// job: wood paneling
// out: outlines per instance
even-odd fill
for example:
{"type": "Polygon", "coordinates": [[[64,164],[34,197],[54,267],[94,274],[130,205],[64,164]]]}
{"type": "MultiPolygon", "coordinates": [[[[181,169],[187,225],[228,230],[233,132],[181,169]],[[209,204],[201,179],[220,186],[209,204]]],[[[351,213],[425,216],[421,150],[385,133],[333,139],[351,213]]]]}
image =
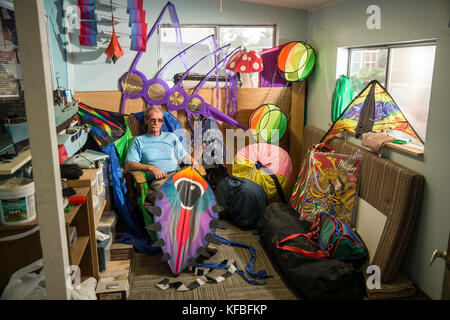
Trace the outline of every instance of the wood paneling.
{"type": "MultiPolygon", "coordinates": [[[[238,106],[234,118],[245,127],[247,127],[250,114],[259,106],[266,103],[278,105],[288,118],[288,130],[279,142],[279,146],[290,153],[294,170],[294,176],[297,175],[301,162],[299,151],[300,152],[303,134],[304,111],[305,89],[304,82],[299,83],[293,83],[293,87],[251,88],[238,88],[238,106]]],[[[84,91],[75,93],[75,97],[84,103],[92,107],[110,111],[119,112],[122,96],[121,91],[94,91],[90,92],[84,91]]],[[[125,113],[129,114],[145,110],[145,101],[141,98],[139,99],[127,99],[125,106],[125,113]]],[[[206,102],[215,107],[217,106],[217,97],[216,90],[212,88],[208,88],[199,90],[199,94],[206,102]]],[[[227,98],[225,89],[219,89],[219,109],[227,115],[226,104],[227,98]]],[[[182,111],[172,112],[180,121],[183,127],[189,131],[189,127],[187,121],[186,112],[182,111]]],[[[226,139],[226,129],[236,129],[232,126],[219,122],[219,126],[225,139],[226,139]]],[[[233,154],[237,153],[237,138],[234,138],[233,146],[230,146],[229,152],[233,154]]],[[[191,90],[187,90],[189,95],[191,90]]],[[[247,140],[245,144],[249,144],[247,140]]]]}

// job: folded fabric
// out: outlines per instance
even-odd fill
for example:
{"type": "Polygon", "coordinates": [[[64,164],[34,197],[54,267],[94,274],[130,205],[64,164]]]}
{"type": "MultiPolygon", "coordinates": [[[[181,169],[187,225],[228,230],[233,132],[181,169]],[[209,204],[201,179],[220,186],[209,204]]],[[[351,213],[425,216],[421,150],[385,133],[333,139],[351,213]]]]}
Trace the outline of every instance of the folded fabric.
{"type": "Polygon", "coordinates": [[[95,21],[80,21],[80,35],[88,35],[97,34],[97,22],[95,21]]]}
{"type": "Polygon", "coordinates": [[[134,9],[129,9],[129,23],[144,23],[145,21],[145,17],[146,13],[144,10],[134,9]]]}
{"type": "Polygon", "coordinates": [[[145,23],[131,23],[131,36],[133,37],[142,36],[146,36],[147,32],[147,24],[145,23]]]}
{"type": "Polygon", "coordinates": [[[142,9],[143,7],[143,0],[127,0],[127,8],[142,9]]]}
{"type": "Polygon", "coordinates": [[[140,51],[145,52],[146,50],[146,38],[145,36],[141,36],[133,37],[132,35],[131,39],[130,50],[136,51],[140,51]]]}
{"type": "Polygon", "coordinates": [[[394,281],[389,283],[381,283],[381,289],[367,289],[367,300],[380,300],[406,298],[413,297],[416,291],[415,287],[412,281],[402,273],[399,273],[394,281]]]}
{"type": "Polygon", "coordinates": [[[95,5],[96,0],[78,0],[78,5],[95,5]]]}
{"type": "Polygon", "coordinates": [[[78,6],[80,10],[80,19],[95,20],[96,20],[95,5],[84,5],[78,4],[78,6]]]}
{"type": "Polygon", "coordinates": [[[383,146],[388,142],[392,141],[395,137],[388,135],[390,134],[382,133],[369,132],[362,135],[362,145],[368,147],[378,154],[383,146]]]}
{"type": "Polygon", "coordinates": [[[259,53],[262,58],[264,67],[262,71],[259,74],[259,87],[282,87],[289,86],[293,85],[290,82],[286,82],[278,71],[277,66],[277,61],[278,55],[283,46],[281,45],[268,49],[264,50],[259,53]]]}
{"type": "Polygon", "coordinates": [[[96,46],[97,44],[97,35],[95,34],[91,34],[93,35],[79,35],[79,42],[81,46],[96,46]]]}

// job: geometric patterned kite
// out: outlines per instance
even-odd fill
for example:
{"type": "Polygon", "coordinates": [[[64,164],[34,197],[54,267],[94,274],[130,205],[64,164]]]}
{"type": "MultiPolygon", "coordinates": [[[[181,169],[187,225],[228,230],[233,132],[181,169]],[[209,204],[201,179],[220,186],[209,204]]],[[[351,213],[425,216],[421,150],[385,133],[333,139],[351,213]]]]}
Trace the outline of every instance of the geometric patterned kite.
{"type": "Polygon", "coordinates": [[[376,80],[372,80],[348,106],[334,123],[323,138],[321,142],[325,143],[337,134],[346,130],[354,131],[356,138],[365,133],[368,132],[390,129],[404,132],[423,144],[425,144],[409,123],[392,98],[383,86],[376,80]]]}
{"type": "Polygon", "coordinates": [[[125,134],[126,128],[125,120],[127,117],[126,115],[114,112],[93,108],[81,102],[78,102],[78,114],[81,124],[87,126],[91,129],[90,133],[101,149],[114,142],[125,134]]]}

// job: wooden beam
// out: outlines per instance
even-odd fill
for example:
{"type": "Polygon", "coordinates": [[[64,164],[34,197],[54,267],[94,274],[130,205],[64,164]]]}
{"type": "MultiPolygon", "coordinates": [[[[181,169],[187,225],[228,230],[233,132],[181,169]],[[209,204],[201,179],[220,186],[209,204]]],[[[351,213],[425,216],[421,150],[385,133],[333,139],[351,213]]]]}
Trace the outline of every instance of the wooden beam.
{"type": "Polygon", "coordinates": [[[40,237],[43,256],[47,296],[51,300],[70,299],[70,292],[67,286],[68,276],[67,272],[69,263],[63,204],[61,181],[58,155],[55,117],[54,113],[52,80],[47,31],[45,19],[45,10],[43,0],[16,0],[14,4],[16,25],[18,38],[25,97],[25,102],[33,169],[33,178],[35,185],[35,192],[40,230],[40,237]]]}
{"type": "Polygon", "coordinates": [[[303,142],[304,115],[305,93],[305,82],[304,81],[300,82],[292,82],[291,107],[291,111],[289,120],[288,124],[290,127],[290,153],[293,169],[294,179],[297,178],[301,165],[303,159],[300,158],[301,150],[303,142]]]}

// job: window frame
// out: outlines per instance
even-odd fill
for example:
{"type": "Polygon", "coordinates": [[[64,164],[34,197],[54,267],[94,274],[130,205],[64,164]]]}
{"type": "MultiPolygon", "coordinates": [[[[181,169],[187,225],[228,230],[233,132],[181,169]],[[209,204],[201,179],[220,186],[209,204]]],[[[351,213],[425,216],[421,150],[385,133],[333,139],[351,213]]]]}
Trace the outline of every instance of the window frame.
{"type": "MultiPolygon", "coordinates": [[[[338,48],[338,63],[339,61],[339,55],[343,56],[346,64],[345,72],[346,76],[350,77],[350,73],[352,61],[352,51],[356,49],[358,50],[362,50],[366,49],[370,50],[377,49],[387,49],[386,65],[385,72],[385,82],[384,87],[389,91],[389,81],[390,67],[391,51],[392,49],[403,48],[408,48],[428,46],[435,46],[437,50],[437,38],[431,38],[429,39],[420,40],[414,41],[409,41],[398,43],[383,44],[360,46],[352,46],[342,47],[338,48]],[[339,49],[343,50],[339,54],[339,49]]],[[[389,142],[386,145],[391,148],[402,151],[417,157],[424,155],[424,146],[418,147],[414,143],[412,149],[409,143],[405,145],[399,145],[389,142]]],[[[337,71],[336,77],[339,76],[337,71]]],[[[428,119],[427,121],[427,127],[428,125],[428,119]]],[[[430,104],[428,107],[430,108],[430,104]]]]}
{"type": "MultiPolygon", "coordinates": [[[[220,34],[220,28],[231,28],[235,27],[248,28],[273,28],[272,41],[272,47],[275,47],[277,43],[277,24],[257,24],[253,25],[239,24],[180,24],[180,28],[209,28],[214,29],[214,35],[219,44],[221,43],[220,34]]],[[[158,39],[157,44],[157,55],[158,69],[162,68],[161,43],[161,29],[169,27],[170,28],[176,27],[170,23],[164,24],[159,24],[157,30],[157,35],[158,39]]]]}
{"type": "MultiPolygon", "coordinates": [[[[354,50],[362,50],[387,49],[387,54],[385,72],[385,81],[384,86],[387,90],[389,86],[389,77],[390,61],[391,49],[398,48],[406,48],[420,46],[428,46],[437,45],[437,39],[431,39],[427,40],[424,40],[408,42],[377,45],[361,46],[355,46],[346,48],[349,50],[348,56],[346,76],[350,77],[350,73],[352,60],[352,54],[354,50]]],[[[363,57],[361,64],[364,60],[363,57]]]]}

